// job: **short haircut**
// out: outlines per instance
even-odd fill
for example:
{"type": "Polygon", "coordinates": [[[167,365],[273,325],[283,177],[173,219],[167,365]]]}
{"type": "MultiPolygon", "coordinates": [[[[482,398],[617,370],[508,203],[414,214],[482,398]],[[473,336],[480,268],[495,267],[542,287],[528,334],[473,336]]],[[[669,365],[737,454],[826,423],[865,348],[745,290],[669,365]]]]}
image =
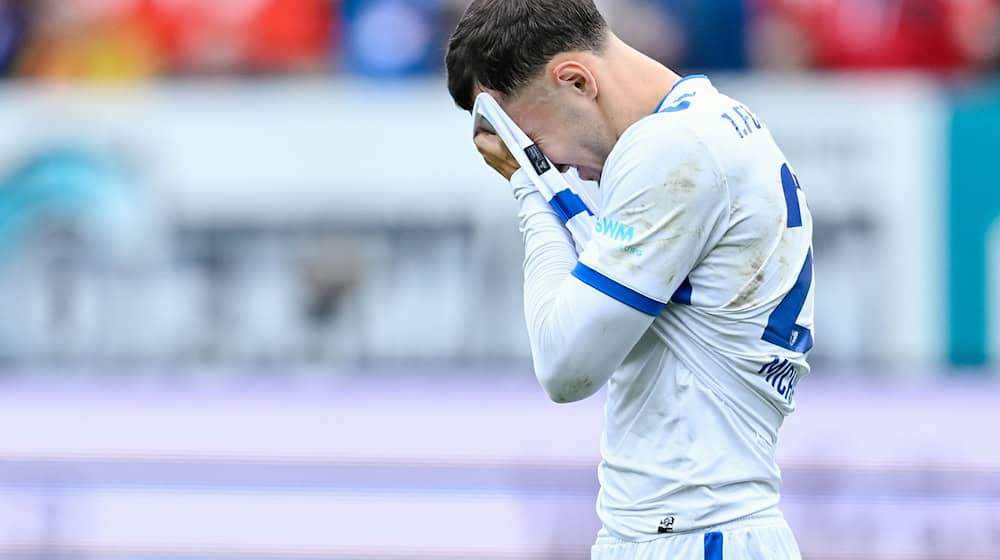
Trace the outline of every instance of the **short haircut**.
{"type": "Polygon", "coordinates": [[[577,51],[601,52],[609,34],[607,24],[592,0],[475,0],[464,13],[449,41],[446,62],[449,91],[456,104],[466,110],[471,110],[474,102],[474,89],[478,84],[509,97],[536,76],[554,56],[562,52],[577,51]]]}

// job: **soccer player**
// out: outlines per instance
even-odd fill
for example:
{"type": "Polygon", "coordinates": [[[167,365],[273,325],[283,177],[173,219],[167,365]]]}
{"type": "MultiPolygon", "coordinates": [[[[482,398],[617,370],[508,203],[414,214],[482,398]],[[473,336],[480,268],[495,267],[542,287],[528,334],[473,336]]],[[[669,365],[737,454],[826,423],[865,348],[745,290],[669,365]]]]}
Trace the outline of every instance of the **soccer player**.
{"type": "Polygon", "coordinates": [[[785,416],[793,411],[796,382],[809,371],[805,356],[813,344],[812,221],[796,176],[764,123],[747,106],[720,93],[705,75],[684,78],[633,49],[612,34],[591,0],[474,0],[460,21],[447,47],[448,89],[458,105],[468,111],[480,91],[491,95],[560,170],[575,166],[582,178],[600,181],[594,235],[579,256],[559,214],[550,207],[495,134],[481,131],[474,141],[488,163],[510,181],[517,203],[525,251],[524,275],[525,311],[536,377],[552,399],[561,403],[581,400],[608,385],[597,510],[603,525],[592,551],[593,558],[666,560],[799,559],[800,552],[779,508],[780,473],[775,461],[776,436],[785,416]]]}

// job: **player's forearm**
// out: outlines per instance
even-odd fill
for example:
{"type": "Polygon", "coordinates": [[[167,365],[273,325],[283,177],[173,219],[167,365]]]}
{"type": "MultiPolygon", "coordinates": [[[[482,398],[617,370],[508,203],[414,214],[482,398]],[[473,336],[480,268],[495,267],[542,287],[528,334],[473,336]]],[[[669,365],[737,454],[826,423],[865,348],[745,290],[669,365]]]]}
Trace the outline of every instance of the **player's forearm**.
{"type": "Polygon", "coordinates": [[[560,286],[568,278],[577,258],[572,239],[539,193],[533,192],[519,196],[520,212],[520,226],[524,239],[525,252],[524,271],[524,300],[525,316],[536,377],[552,399],[558,402],[568,402],[586,397],[570,393],[567,379],[570,368],[566,364],[566,345],[558,314],[554,313],[560,286]]]}
{"type": "Polygon", "coordinates": [[[525,243],[525,314],[536,377],[553,401],[570,402],[583,399],[597,392],[623,360],[636,341],[648,327],[650,322],[646,316],[622,305],[579,281],[570,274],[577,261],[574,243],[559,219],[537,192],[522,190],[517,193],[520,210],[521,227],[525,243]]]}

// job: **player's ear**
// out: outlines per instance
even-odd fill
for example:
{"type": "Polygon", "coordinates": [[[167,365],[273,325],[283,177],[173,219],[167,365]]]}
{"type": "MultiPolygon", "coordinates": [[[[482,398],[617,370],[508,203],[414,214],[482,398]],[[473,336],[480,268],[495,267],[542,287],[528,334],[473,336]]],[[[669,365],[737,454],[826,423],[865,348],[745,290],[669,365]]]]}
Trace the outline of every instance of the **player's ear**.
{"type": "Polygon", "coordinates": [[[593,75],[585,66],[575,61],[565,61],[556,65],[552,70],[552,74],[558,88],[571,88],[577,94],[590,98],[596,98],[597,94],[597,85],[593,75]]]}

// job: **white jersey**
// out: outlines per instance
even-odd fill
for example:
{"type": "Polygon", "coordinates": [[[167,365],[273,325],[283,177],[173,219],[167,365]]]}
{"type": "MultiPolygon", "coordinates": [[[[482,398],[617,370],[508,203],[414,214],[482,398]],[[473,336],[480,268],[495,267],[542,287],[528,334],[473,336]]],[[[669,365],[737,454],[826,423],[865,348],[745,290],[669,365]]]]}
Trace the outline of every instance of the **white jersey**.
{"type": "Polygon", "coordinates": [[[775,461],[776,436],[784,416],[793,411],[795,383],[809,371],[805,356],[813,341],[812,220],[795,174],[765,125],[746,106],[718,92],[704,75],[679,81],[655,112],[625,131],[606,162],[601,182],[596,231],[572,272],[579,280],[616,299],[657,319],[609,380],[599,477],[601,485],[597,509],[607,534],[635,541],[660,533],[683,532],[711,527],[774,508],[779,500],[780,473],[775,461]]]}

